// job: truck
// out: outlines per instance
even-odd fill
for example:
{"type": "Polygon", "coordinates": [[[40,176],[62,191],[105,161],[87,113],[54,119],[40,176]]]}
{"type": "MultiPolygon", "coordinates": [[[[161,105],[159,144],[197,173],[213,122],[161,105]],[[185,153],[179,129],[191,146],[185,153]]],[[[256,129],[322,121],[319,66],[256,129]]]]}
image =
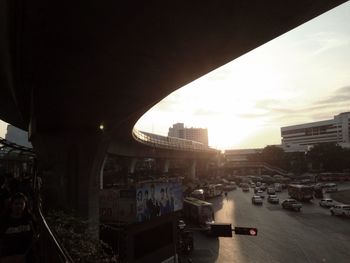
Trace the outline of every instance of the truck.
{"type": "Polygon", "coordinates": [[[207,202],[202,200],[191,197],[187,197],[184,199],[183,206],[183,214],[186,219],[193,224],[197,225],[205,229],[210,229],[210,225],[214,223],[214,214],[213,207],[212,203],[207,202]]]}
{"type": "Polygon", "coordinates": [[[314,191],[312,186],[296,184],[292,184],[288,185],[288,193],[290,197],[299,201],[310,201],[312,198],[313,200],[313,193],[314,191]]]}

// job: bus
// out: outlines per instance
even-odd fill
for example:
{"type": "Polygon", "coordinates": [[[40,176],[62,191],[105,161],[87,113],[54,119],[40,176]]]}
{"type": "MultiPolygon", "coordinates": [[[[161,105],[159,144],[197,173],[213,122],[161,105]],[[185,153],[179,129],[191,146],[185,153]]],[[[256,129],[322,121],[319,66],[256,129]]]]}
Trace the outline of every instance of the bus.
{"type": "Polygon", "coordinates": [[[183,206],[183,214],[186,219],[190,222],[194,224],[198,225],[206,229],[210,229],[210,225],[214,223],[214,214],[213,207],[212,203],[211,203],[191,197],[187,197],[184,199],[183,206]]]}
{"type": "Polygon", "coordinates": [[[288,186],[288,193],[291,198],[301,201],[310,201],[312,198],[313,200],[313,187],[311,186],[295,184],[291,184],[289,185],[288,186]]]}
{"type": "Polygon", "coordinates": [[[323,188],[326,193],[331,192],[336,192],[338,191],[337,184],[335,183],[328,183],[326,184],[325,184],[323,188]]]}

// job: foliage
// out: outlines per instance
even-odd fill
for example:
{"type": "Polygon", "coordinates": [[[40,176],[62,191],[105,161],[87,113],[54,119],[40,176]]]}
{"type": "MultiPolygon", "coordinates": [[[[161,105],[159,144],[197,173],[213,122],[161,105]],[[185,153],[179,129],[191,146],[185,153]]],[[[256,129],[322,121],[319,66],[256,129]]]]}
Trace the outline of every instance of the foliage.
{"type": "Polygon", "coordinates": [[[288,168],[287,170],[294,173],[294,174],[299,175],[304,173],[308,171],[308,167],[305,154],[304,152],[289,152],[291,153],[286,153],[286,158],[288,162],[288,168]]]}
{"type": "Polygon", "coordinates": [[[319,170],[332,171],[342,171],[344,169],[349,167],[349,150],[341,147],[335,144],[329,143],[319,144],[314,146],[307,154],[307,160],[312,163],[312,167],[319,170]]]}
{"type": "Polygon", "coordinates": [[[350,149],[343,148],[333,143],[324,143],[313,146],[307,153],[301,152],[294,152],[286,153],[282,148],[275,146],[266,146],[261,153],[249,156],[249,161],[254,161],[265,162],[271,165],[279,167],[297,174],[301,174],[307,172],[308,170],[317,171],[341,172],[350,169],[350,149]]]}
{"type": "Polygon", "coordinates": [[[96,239],[93,233],[89,229],[89,222],[80,218],[65,213],[61,211],[50,211],[46,218],[50,226],[56,234],[61,243],[75,262],[84,262],[88,263],[103,262],[107,263],[118,262],[115,256],[112,256],[106,252],[111,250],[108,245],[101,241],[96,239]]]}
{"type": "Polygon", "coordinates": [[[275,146],[266,146],[263,150],[260,156],[261,160],[262,161],[270,164],[271,165],[279,167],[285,169],[287,168],[287,162],[288,164],[284,150],[282,148],[275,146]]]}

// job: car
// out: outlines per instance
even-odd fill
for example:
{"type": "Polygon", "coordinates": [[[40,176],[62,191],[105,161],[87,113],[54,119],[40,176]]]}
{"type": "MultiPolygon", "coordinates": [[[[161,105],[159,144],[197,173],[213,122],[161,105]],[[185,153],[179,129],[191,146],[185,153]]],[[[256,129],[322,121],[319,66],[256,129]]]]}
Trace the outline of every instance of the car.
{"type": "Polygon", "coordinates": [[[247,183],[246,183],[242,184],[241,188],[242,186],[242,191],[245,192],[249,192],[250,191],[249,186],[247,183]]]}
{"type": "Polygon", "coordinates": [[[339,205],[334,205],[334,206],[330,208],[331,215],[335,215],[350,216],[350,205],[341,204],[339,205]]]}
{"type": "Polygon", "coordinates": [[[319,203],[320,206],[323,207],[329,208],[333,206],[334,206],[333,200],[328,198],[324,198],[326,199],[321,199],[319,203]]]}
{"type": "Polygon", "coordinates": [[[256,193],[261,189],[259,187],[255,187],[254,189],[254,193],[256,193]]]}
{"type": "Polygon", "coordinates": [[[279,199],[277,195],[269,195],[267,199],[269,203],[275,204],[279,204],[279,199]]]}
{"type": "Polygon", "coordinates": [[[270,196],[271,195],[275,194],[275,189],[271,187],[270,186],[267,190],[267,192],[270,196]]]}
{"type": "Polygon", "coordinates": [[[242,189],[243,192],[249,192],[250,191],[249,187],[245,186],[243,186],[242,189]]]}
{"type": "Polygon", "coordinates": [[[251,183],[250,186],[251,188],[255,188],[256,187],[255,183],[251,183]]]}
{"type": "Polygon", "coordinates": [[[297,201],[298,200],[292,199],[287,199],[283,201],[282,204],[281,203],[283,209],[287,209],[291,210],[300,211],[302,207],[302,204],[297,201]]]}
{"type": "Polygon", "coordinates": [[[231,186],[233,190],[237,189],[237,185],[234,181],[230,181],[229,183],[231,186]]]}
{"type": "Polygon", "coordinates": [[[261,190],[264,191],[268,188],[267,187],[265,183],[262,183],[260,187],[261,190]]]}
{"type": "Polygon", "coordinates": [[[265,195],[263,191],[262,190],[258,190],[256,194],[256,195],[262,197],[260,198],[265,198],[265,195]]]}
{"type": "Polygon", "coordinates": [[[275,183],[274,189],[275,187],[275,192],[281,192],[282,190],[282,185],[279,183],[275,183]]]}
{"type": "Polygon", "coordinates": [[[261,205],[263,204],[263,201],[261,197],[256,195],[255,194],[252,198],[252,204],[261,205]]]}

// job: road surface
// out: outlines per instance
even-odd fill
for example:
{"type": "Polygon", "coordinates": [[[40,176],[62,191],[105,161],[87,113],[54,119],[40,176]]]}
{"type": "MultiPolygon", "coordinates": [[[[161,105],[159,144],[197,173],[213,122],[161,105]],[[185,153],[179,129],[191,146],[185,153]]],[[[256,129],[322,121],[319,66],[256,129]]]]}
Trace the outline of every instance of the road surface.
{"type": "MultiPolygon", "coordinates": [[[[313,202],[303,204],[302,212],[295,212],[282,209],[280,205],[268,204],[266,197],[262,206],[255,206],[251,204],[252,190],[248,193],[244,193],[239,189],[229,192],[227,198],[218,198],[210,200],[214,205],[216,222],[230,223],[234,226],[249,226],[258,228],[258,237],[235,235],[231,238],[209,238],[200,233],[195,233],[195,249],[191,255],[193,263],[215,262],[222,263],[226,262],[241,263],[249,262],[258,263],[277,263],[281,262],[285,263],[326,262],[346,263],[350,262],[350,219],[331,216],[328,209],[320,207],[316,198],[313,202]]],[[[288,198],[287,192],[285,189],[282,193],[277,193],[281,200],[288,198]]],[[[341,188],[350,188],[350,184],[345,184],[341,188]]]]}

